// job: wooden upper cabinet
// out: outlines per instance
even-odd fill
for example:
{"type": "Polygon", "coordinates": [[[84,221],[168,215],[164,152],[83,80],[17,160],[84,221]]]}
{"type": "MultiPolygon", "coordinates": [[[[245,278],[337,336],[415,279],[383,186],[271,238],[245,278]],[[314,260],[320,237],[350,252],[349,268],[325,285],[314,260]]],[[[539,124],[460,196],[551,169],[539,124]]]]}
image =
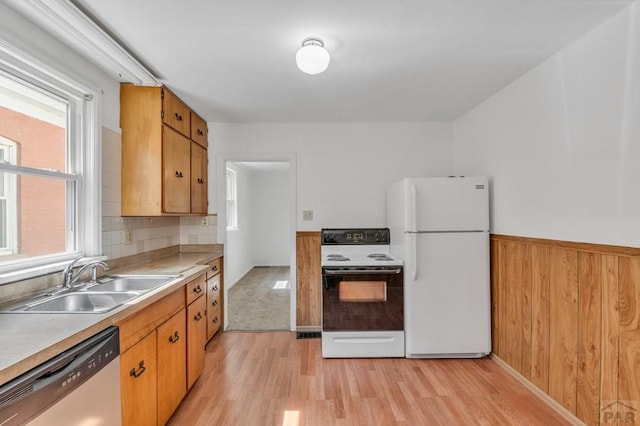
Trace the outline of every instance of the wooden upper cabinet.
{"type": "Polygon", "coordinates": [[[208,133],[207,124],[205,120],[192,111],[191,114],[191,139],[206,149],[208,145],[208,133]]]}
{"type": "Polygon", "coordinates": [[[201,213],[206,214],[208,209],[207,196],[208,181],[207,176],[208,175],[207,170],[208,165],[207,158],[207,150],[197,144],[192,142],[191,145],[191,213],[201,213]]]}
{"type": "Polygon", "coordinates": [[[207,130],[206,123],[185,104],[166,88],[138,86],[122,83],[120,95],[120,122],[122,130],[122,216],[149,216],[203,214],[207,213],[207,188],[206,162],[207,130]],[[197,158],[191,159],[192,146],[202,146],[201,150],[193,150],[197,158]],[[192,182],[192,165],[197,165],[195,172],[195,183],[192,182]],[[196,127],[192,130],[192,121],[196,127]],[[192,201],[191,196],[197,197],[192,201]]]}

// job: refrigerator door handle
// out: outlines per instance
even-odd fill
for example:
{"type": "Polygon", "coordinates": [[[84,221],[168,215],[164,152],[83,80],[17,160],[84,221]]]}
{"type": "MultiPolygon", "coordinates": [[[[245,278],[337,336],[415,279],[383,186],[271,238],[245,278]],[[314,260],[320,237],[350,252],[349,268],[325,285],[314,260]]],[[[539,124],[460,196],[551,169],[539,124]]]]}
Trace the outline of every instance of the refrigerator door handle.
{"type": "Polygon", "coordinates": [[[409,229],[412,231],[418,231],[417,216],[417,197],[418,199],[417,189],[415,185],[410,185],[411,195],[411,222],[409,225],[409,229]]]}
{"type": "Polygon", "coordinates": [[[412,241],[412,250],[411,250],[413,255],[412,264],[413,262],[412,279],[414,281],[416,281],[418,276],[418,268],[417,241],[417,234],[415,233],[411,233],[412,241]]]}

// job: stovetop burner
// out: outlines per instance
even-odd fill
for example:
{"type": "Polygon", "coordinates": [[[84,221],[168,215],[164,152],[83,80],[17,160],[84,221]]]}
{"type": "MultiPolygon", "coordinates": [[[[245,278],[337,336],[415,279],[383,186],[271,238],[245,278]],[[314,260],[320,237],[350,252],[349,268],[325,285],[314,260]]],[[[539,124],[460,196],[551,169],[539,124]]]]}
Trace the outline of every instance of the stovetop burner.
{"type": "Polygon", "coordinates": [[[402,266],[403,262],[391,254],[389,245],[390,237],[388,228],[371,228],[335,229],[321,230],[321,265],[332,267],[364,267],[368,266],[382,268],[394,266],[402,266]]]}

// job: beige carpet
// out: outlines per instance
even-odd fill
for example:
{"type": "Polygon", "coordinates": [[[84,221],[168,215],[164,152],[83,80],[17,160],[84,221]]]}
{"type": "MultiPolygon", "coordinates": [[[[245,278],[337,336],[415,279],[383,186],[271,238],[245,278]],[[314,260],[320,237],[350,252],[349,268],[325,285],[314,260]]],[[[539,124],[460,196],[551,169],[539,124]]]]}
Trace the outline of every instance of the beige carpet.
{"type": "Polygon", "coordinates": [[[258,267],[251,270],[237,283],[228,292],[228,326],[227,331],[263,331],[290,330],[290,284],[289,267],[258,267]]]}

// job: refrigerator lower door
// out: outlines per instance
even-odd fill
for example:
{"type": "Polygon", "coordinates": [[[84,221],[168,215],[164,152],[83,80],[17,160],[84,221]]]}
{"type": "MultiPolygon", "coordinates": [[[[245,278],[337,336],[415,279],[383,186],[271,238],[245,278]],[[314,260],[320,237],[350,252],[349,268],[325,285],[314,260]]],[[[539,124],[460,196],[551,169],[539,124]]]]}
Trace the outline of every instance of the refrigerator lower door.
{"type": "Polygon", "coordinates": [[[491,320],[489,262],[489,232],[470,232],[466,233],[410,233],[406,235],[407,253],[405,265],[405,324],[406,356],[411,358],[434,357],[438,358],[461,357],[483,357],[491,352],[491,320]]]}

